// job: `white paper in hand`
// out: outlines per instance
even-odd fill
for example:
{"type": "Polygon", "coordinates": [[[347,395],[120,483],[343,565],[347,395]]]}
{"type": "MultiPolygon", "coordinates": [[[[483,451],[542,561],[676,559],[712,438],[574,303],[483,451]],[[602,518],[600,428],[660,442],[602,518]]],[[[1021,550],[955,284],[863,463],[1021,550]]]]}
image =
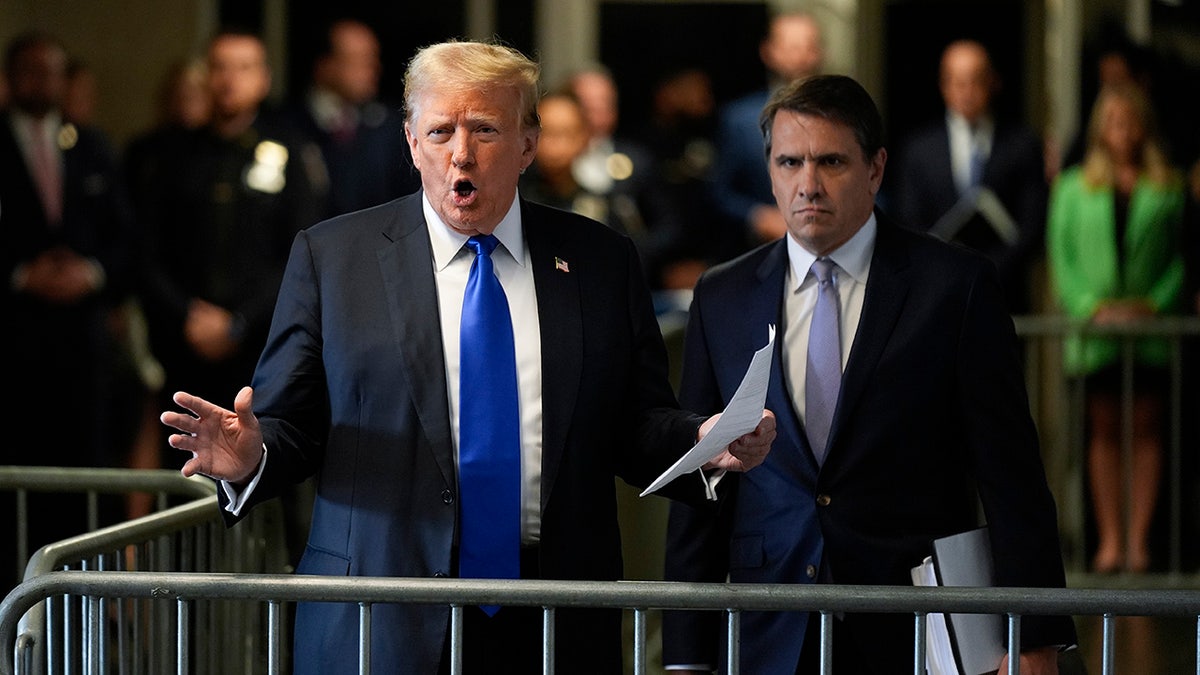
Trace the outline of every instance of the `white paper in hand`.
{"type": "Polygon", "coordinates": [[[729,443],[754,430],[762,417],[769,380],[775,336],[775,326],[769,325],[767,344],[755,353],[741,383],[720,417],[705,437],[643,491],[640,496],[646,496],[680,476],[699,469],[706,463],[721,453],[729,443]]]}

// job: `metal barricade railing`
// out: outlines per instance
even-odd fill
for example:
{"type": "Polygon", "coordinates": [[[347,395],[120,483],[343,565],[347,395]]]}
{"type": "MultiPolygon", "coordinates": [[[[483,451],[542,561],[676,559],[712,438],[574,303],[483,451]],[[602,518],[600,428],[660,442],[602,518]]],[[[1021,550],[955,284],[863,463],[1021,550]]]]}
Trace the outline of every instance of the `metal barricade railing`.
{"type": "MultiPolygon", "coordinates": [[[[741,612],[798,610],[820,612],[823,674],[832,672],[831,645],[837,637],[832,617],[839,612],[900,612],[914,614],[913,673],[924,673],[927,614],[936,612],[985,613],[1006,616],[1010,656],[1020,650],[1020,617],[1036,615],[1102,616],[1104,621],[1102,675],[1114,673],[1114,620],[1120,616],[1187,616],[1195,626],[1196,663],[1200,665],[1200,590],[1139,590],[925,587],[746,584],[709,584],[665,582],[512,581],[226,574],[62,571],[39,576],[20,585],[0,603],[0,646],[15,657],[0,662],[0,675],[42,675],[21,657],[21,643],[17,633],[17,618],[52,596],[79,596],[87,607],[100,607],[106,598],[137,598],[172,605],[176,611],[175,638],[180,647],[173,671],[182,675],[195,672],[187,657],[193,647],[202,651],[226,649],[226,645],[199,642],[191,619],[201,602],[227,600],[254,601],[267,605],[268,620],[265,626],[263,672],[273,675],[283,672],[282,659],[286,642],[284,605],[295,602],[348,602],[360,605],[360,649],[367,654],[347,655],[347,663],[358,663],[361,674],[370,673],[371,609],[379,603],[443,604],[451,607],[451,673],[462,673],[463,607],[482,604],[537,606],[543,608],[544,673],[554,672],[553,625],[556,607],[628,608],[635,612],[634,671],[638,675],[646,673],[646,613],[652,609],[706,609],[726,612],[727,670],[736,674],[741,612]]],[[[101,649],[101,635],[85,630],[78,638],[93,653],[101,649]]],[[[1009,674],[1017,673],[1017,659],[1010,659],[1009,674]]]]}
{"type": "MultiPolygon", "coordinates": [[[[1086,502],[1085,429],[1086,417],[1083,382],[1066,374],[1063,362],[1063,341],[1070,337],[1107,337],[1120,341],[1122,448],[1126,479],[1125,492],[1129,494],[1132,477],[1135,344],[1143,338],[1158,338],[1168,343],[1167,383],[1163,448],[1164,453],[1165,501],[1167,532],[1166,572],[1171,576],[1183,573],[1184,496],[1191,485],[1185,485],[1183,430],[1186,424],[1196,424],[1196,411],[1185,411],[1183,405],[1186,395],[1195,400],[1195,389],[1200,383],[1185,381],[1185,351],[1191,349],[1200,356],[1200,317],[1167,316],[1153,317],[1122,325],[1097,325],[1057,315],[1014,316],[1015,326],[1024,343],[1026,375],[1032,409],[1042,436],[1047,473],[1060,507],[1063,535],[1069,571],[1080,572],[1087,570],[1085,533],[1091,506],[1086,502]]],[[[1127,524],[1133,515],[1126,499],[1125,517],[1127,524]]]]}
{"type": "Polygon", "coordinates": [[[165,509],[172,498],[197,499],[215,495],[215,486],[211,480],[198,477],[185,478],[176,470],[37,466],[0,466],[0,493],[13,492],[15,506],[16,562],[14,569],[21,573],[30,557],[29,540],[29,493],[82,494],[86,496],[86,519],[80,522],[85,531],[93,531],[101,527],[99,496],[140,492],[153,494],[157,510],[165,509]]]}
{"type": "MultiPolygon", "coordinates": [[[[61,469],[49,467],[5,467],[3,486],[47,492],[69,491],[106,492],[144,491],[158,494],[160,507],[166,507],[168,494],[188,501],[136,519],[104,527],[43,546],[25,564],[25,583],[67,570],[99,572],[130,571],[190,573],[283,573],[287,566],[281,508],[277,501],[262,505],[234,527],[226,528],[218,510],[215,484],[207,478],[185,478],[173,470],[96,469],[61,469]]],[[[122,672],[165,673],[179,656],[172,627],[177,618],[159,603],[104,602],[90,607],[64,595],[33,606],[20,620],[19,657],[34,673],[84,673],[74,664],[89,664],[88,672],[101,672],[99,664],[116,661],[122,672]],[[77,639],[89,633],[97,636],[94,650],[77,639]]],[[[245,606],[227,603],[203,609],[191,618],[197,633],[222,645],[197,660],[196,673],[260,672],[258,665],[249,663],[259,650],[253,638],[262,619],[256,602],[245,606]]]]}

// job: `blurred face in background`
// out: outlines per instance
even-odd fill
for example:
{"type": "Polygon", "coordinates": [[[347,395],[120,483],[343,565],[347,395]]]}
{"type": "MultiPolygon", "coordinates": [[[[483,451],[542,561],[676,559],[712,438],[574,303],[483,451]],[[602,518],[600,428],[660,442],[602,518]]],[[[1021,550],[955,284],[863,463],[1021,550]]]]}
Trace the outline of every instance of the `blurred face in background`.
{"type": "Polygon", "coordinates": [[[17,53],[8,67],[9,98],[14,106],[36,117],[40,117],[60,107],[66,92],[68,56],[62,48],[48,41],[38,41],[17,53]]]}
{"type": "Polygon", "coordinates": [[[995,91],[997,83],[988,55],[982,45],[968,41],[961,41],[952,44],[944,51],[940,71],[939,86],[946,107],[973,124],[988,112],[991,99],[995,91]]]}
{"type": "Polygon", "coordinates": [[[789,81],[818,73],[823,66],[824,54],[821,30],[814,18],[803,14],[782,15],[773,21],[767,37],[760,46],[760,56],[765,66],[779,79],[789,81]]]}
{"type": "Polygon", "coordinates": [[[602,138],[611,136],[617,127],[618,119],[618,94],[615,84],[607,75],[597,72],[584,72],[576,75],[572,81],[572,88],[584,110],[593,138],[602,138]]]}
{"type": "Polygon", "coordinates": [[[331,52],[317,63],[316,77],[317,84],[334,92],[345,101],[357,105],[371,100],[376,96],[381,72],[380,47],[377,38],[370,28],[360,23],[347,21],[336,24],[331,30],[331,52]]]}
{"type": "Polygon", "coordinates": [[[586,119],[578,102],[568,96],[556,95],[548,95],[539,102],[538,110],[541,121],[541,130],[536,155],[536,161],[541,173],[551,175],[569,175],[574,161],[587,149],[589,138],[589,131],[586,119]]]}
{"type": "Polygon", "coordinates": [[[166,97],[164,101],[164,114],[166,121],[176,123],[186,128],[197,128],[207,123],[210,114],[211,100],[207,84],[207,73],[202,63],[193,63],[181,68],[172,75],[172,79],[167,85],[166,97]]]}
{"type": "Polygon", "coordinates": [[[1102,144],[1118,164],[1136,164],[1147,136],[1146,130],[1136,103],[1128,97],[1121,95],[1114,90],[1108,90],[1100,102],[1100,122],[1099,137],[1102,144]]]}
{"type": "Polygon", "coordinates": [[[210,47],[208,54],[208,76],[209,88],[212,99],[212,111],[215,116],[229,118],[256,111],[269,93],[271,83],[265,48],[261,41],[254,36],[226,35],[217,38],[210,47]]]}

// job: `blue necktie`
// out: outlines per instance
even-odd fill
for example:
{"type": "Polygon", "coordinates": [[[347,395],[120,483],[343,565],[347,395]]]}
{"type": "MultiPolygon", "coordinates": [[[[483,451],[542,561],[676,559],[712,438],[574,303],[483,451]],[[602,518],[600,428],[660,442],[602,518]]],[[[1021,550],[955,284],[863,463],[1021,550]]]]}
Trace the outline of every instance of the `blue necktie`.
{"type": "Polygon", "coordinates": [[[819,465],[824,462],[830,429],[840,389],[841,375],[841,345],[839,324],[840,314],[840,302],[836,280],[836,264],[828,258],[819,258],[812,264],[811,271],[818,280],[818,293],[811,324],[808,347],[805,383],[805,425],[810,445],[819,465]]]}
{"type": "MultiPolygon", "coordinates": [[[[499,242],[493,235],[471,237],[467,243],[476,253],[466,287],[462,310],[460,340],[460,430],[459,469],[461,512],[459,575],[463,578],[520,578],[520,442],[518,392],[513,333],[507,300],[489,257],[499,242]]],[[[490,605],[482,609],[491,616],[500,608],[490,605]]]]}
{"type": "Polygon", "coordinates": [[[968,176],[968,187],[977,187],[981,182],[986,160],[979,140],[972,137],[968,176]]]}

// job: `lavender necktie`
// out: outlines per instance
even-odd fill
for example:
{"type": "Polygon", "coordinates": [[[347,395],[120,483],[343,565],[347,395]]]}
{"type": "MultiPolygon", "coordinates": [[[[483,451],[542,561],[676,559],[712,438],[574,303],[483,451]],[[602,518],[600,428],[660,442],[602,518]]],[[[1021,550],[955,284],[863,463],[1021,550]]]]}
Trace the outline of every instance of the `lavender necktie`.
{"type": "Polygon", "coordinates": [[[810,268],[818,281],[818,293],[811,324],[808,347],[805,383],[805,423],[810,446],[819,464],[823,463],[827,450],[828,437],[840,389],[841,374],[840,303],[837,286],[836,264],[828,258],[818,258],[810,268]]]}
{"type": "MultiPolygon", "coordinates": [[[[518,392],[513,331],[507,300],[490,257],[499,241],[492,235],[472,236],[467,243],[476,253],[466,287],[462,311],[460,341],[460,432],[459,465],[461,517],[459,573],[462,578],[519,578],[520,534],[520,443],[518,392]]],[[[492,616],[499,608],[485,605],[484,611],[492,616]]]]}

